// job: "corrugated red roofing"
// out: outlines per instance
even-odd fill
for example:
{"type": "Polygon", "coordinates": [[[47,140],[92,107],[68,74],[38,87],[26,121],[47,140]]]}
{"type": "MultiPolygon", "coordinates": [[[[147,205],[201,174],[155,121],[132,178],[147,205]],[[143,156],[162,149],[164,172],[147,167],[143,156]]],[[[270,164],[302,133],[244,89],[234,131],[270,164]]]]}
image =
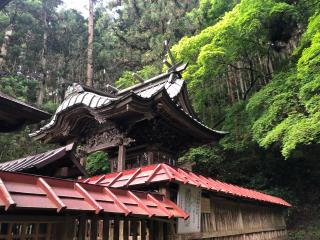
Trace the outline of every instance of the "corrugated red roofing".
{"type": "Polygon", "coordinates": [[[149,217],[161,217],[170,218],[174,217],[185,218],[189,216],[174,203],[160,194],[154,193],[140,192],[118,189],[112,189],[104,186],[52,178],[30,175],[19,173],[0,171],[0,213],[3,207],[5,211],[11,212],[28,209],[47,210],[51,210],[59,212],[70,211],[77,211],[94,212],[98,214],[103,212],[128,215],[137,215],[149,217]]]}
{"type": "Polygon", "coordinates": [[[161,163],[162,164],[151,165],[135,169],[126,170],[119,173],[114,173],[93,177],[83,180],[84,182],[102,185],[115,188],[122,188],[137,185],[141,185],[158,182],[168,181],[194,185],[195,186],[233,196],[258,201],[290,207],[291,205],[283,199],[252,190],[230,184],[225,183],[193,173],[193,172],[161,163]]]}

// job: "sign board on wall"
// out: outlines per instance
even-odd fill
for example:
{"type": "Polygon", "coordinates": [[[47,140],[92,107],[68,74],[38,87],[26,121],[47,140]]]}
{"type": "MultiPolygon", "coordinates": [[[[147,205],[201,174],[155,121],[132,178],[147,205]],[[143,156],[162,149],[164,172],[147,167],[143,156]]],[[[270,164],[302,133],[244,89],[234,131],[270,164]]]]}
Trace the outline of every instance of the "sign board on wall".
{"type": "Polygon", "coordinates": [[[188,213],[190,217],[186,220],[182,219],[178,219],[178,234],[193,233],[199,233],[201,230],[201,189],[190,185],[186,185],[180,184],[179,188],[178,197],[178,201],[177,199],[178,206],[188,213]]]}
{"type": "Polygon", "coordinates": [[[202,197],[201,200],[201,212],[204,213],[211,213],[211,207],[210,198],[202,197]]]}

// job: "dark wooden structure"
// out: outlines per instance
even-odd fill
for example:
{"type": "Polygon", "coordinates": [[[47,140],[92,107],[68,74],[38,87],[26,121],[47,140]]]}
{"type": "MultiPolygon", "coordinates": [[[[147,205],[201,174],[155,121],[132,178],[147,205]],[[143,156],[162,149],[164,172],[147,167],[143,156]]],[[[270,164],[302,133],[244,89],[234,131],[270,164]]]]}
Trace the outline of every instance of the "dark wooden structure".
{"type": "Polygon", "coordinates": [[[86,177],[88,175],[86,171],[79,161],[75,156],[72,150],[73,148],[73,144],[65,146],[52,150],[32,156],[29,156],[15,160],[0,163],[0,170],[5,171],[17,172],[21,172],[41,175],[54,177],[67,178],[76,178],[80,176],[86,177]]]}
{"type": "Polygon", "coordinates": [[[75,84],[68,89],[65,100],[58,108],[50,123],[31,135],[36,139],[45,142],[57,142],[63,144],[72,142],[79,146],[78,153],[80,157],[84,157],[89,153],[100,150],[107,151],[114,170],[120,171],[126,169],[155,163],[166,162],[174,165],[179,155],[191,146],[197,146],[219,140],[226,133],[211,129],[205,125],[198,119],[191,106],[188,96],[186,84],[180,77],[185,65],[179,65],[170,71],[127,89],[106,94],[98,93],[89,89],[85,90],[82,86],[75,84]]]}
{"type": "Polygon", "coordinates": [[[21,129],[25,124],[31,124],[38,123],[43,120],[49,119],[52,116],[48,113],[43,111],[29,105],[0,92],[0,132],[9,132],[21,129]]]}

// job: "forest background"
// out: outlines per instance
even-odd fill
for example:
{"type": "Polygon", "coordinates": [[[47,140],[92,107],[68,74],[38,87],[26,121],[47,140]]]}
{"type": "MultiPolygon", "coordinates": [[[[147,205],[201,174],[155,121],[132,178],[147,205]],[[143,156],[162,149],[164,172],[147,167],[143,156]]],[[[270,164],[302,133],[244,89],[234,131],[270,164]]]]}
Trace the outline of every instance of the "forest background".
{"type": "MultiPolygon", "coordinates": [[[[290,239],[320,239],[320,144],[320,0],[134,0],[100,1],[94,2],[93,46],[88,46],[88,21],[77,10],[57,8],[63,3],[59,0],[13,0],[0,13],[0,91],[53,113],[62,100],[67,86],[74,82],[86,83],[87,76],[87,52],[92,50],[93,86],[104,91],[108,83],[123,89],[135,83],[132,73],[136,72],[145,79],[156,75],[165,69],[162,59],[166,54],[163,47],[164,40],[169,40],[172,52],[176,60],[190,63],[182,77],[187,81],[189,93],[196,111],[204,122],[211,127],[230,132],[217,144],[192,149],[180,158],[181,163],[190,163],[195,171],[232,183],[238,184],[282,197],[294,205],[288,216],[288,223],[290,239]]],[[[6,161],[43,151],[53,146],[41,145],[29,139],[27,134],[39,126],[31,126],[18,133],[0,135],[0,161],[6,161]]],[[[108,170],[104,167],[105,155],[98,153],[89,157],[89,172],[94,173],[108,170]]]]}

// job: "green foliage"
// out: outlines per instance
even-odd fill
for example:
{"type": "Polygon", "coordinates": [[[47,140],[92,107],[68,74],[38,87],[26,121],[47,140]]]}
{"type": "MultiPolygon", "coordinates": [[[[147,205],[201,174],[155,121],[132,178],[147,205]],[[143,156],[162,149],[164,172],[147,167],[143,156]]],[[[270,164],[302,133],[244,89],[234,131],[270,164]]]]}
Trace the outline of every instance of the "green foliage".
{"type": "Polygon", "coordinates": [[[86,169],[89,175],[92,176],[110,172],[110,162],[109,164],[107,153],[106,153],[102,151],[98,151],[96,152],[91,154],[87,156],[86,163],[86,169]]]}
{"type": "Polygon", "coordinates": [[[305,35],[303,38],[302,44],[307,47],[306,42],[310,42],[310,46],[303,49],[302,54],[297,63],[290,72],[282,72],[275,76],[272,82],[265,87],[251,98],[247,107],[248,112],[250,113],[254,122],[253,127],[253,137],[262,147],[268,147],[272,144],[276,143],[280,143],[283,156],[288,158],[293,151],[300,145],[309,145],[315,143],[320,143],[320,76],[319,72],[320,68],[319,61],[320,63],[320,31],[315,29],[318,16],[314,16],[311,20],[305,35]]]}
{"type": "Polygon", "coordinates": [[[48,112],[52,114],[54,114],[59,105],[60,104],[55,103],[51,101],[48,101],[41,106],[43,110],[48,112]]]}
{"type": "MultiPolygon", "coordinates": [[[[160,0],[156,1],[150,0],[120,1],[113,0],[105,7],[98,6],[96,11],[95,44],[95,67],[97,71],[106,71],[106,79],[113,84],[125,71],[136,71],[150,65],[157,67],[157,73],[161,68],[162,64],[163,48],[164,40],[170,40],[171,43],[175,43],[182,37],[193,30],[193,25],[185,15],[197,5],[197,0],[188,0],[174,1],[160,0]],[[114,13],[110,14],[111,10],[114,13]]],[[[130,78],[130,74],[126,73],[125,78],[130,78]]],[[[98,78],[97,81],[102,81],[98,78]]]]}
{"type": "MultiPolygon", "coordinates": [[[[238,63],[241,62],[244,66],[243,71],[240,67],[242,77],[248,76],[245,80],[247,85],[254,83],[260,77],[266,78],[266,73],[259,70],[254,67],[254,62],[258,61],[257,54],[260,59],[268,56],[270,49],[270,42],[283,40],[281,39],[285,37],[277,33],[276,29],[269,27],[276,25],[285,25],[289,22],[295,24],[297,16],[294,7],[284,2],[270,0],[266,1],[258,0],[243,0],[230,11],[225,13],[221,19],[212,25],[206,28],[195,36],[182,38],[177,45],[173,46],[172,50],[176,58],[190,63],[188,69],[184,72],[183,76],[189,83],[189,87],[196,111],[202,112],[203,103],[207,103],[205,115],[209,115],[213,114],[213,118],[219,118],[230,101],[226,98],[227,94],[234,95],[236,94],[230,90],[230,83],[226,84],[231,78],[230,72],[235,71],[239,68],[238,63]],[[250,68],[254,72],[256,80],[250,77],[250,68]],[[221,105],[221,98],[227,99],[221,105]],[[219,94],[212,90],[214,87],[219,94]]],[[[243,97],[248,94],[241,89],[243,97]]],[[[228,2],[225,7],[228,9],[228,2]]]]}
{"type": "Polygon", "coordinates": [[[227,108],[225,118],[223,125],[223,130],[229,133],[219,142],[225,149],[237,151],[241,152],[248,148],[252,142],[251,125],[248,119],[248,114],[245,110],[246,106],[246,101],[241,101],[227,108]]]}
{"type": "Polygon", "coordinates": [[[45,145],[41,144],[38,142],[31,140],[28,134],[32,132],[28,127],[24,129],[23,129],[18,133],[1,133],[0,136],[0,162],[10,161],[11,160],[16,159],[30,155],[32,155],[46,151],[52,148],[54,146],[50,145],[45,145]]]}
{"type": "Polygon", "coordinates": [[[238,5],[239,0],[200,0],[199,3],[199,7],[190,12],[188,15],[192,20],[200,25],[200,27],[206,27],[215,23],[221,19],[225,13],[231,10],[237,3],[238,5]]]}
{"type": "Polygon", "coordinates": [[[115,83],[116,87],[119,88],[127,88],[136,84],[140,82],[139,81],[133,77],[133,72],[129,71],[124,71],[122,75],[115,83]]]}
{"type": "Polygon", "coordinates": [[[304,222],[303,225],[296,229],[290,230],[289,230],[288,234],[289,240],[315,240],[320,239],[320,220],[319,218],[312,221],[309,220],[309,218],[307,223],[304,222]]]}
{"type": "Polygon", "coordinates": [[[219,171],[219,167],[224,160],[221,149],[217,148],[205,147],[199,147],[197,148],[193,148],[189,150],[186,154],[179,159],[179,163],[189,162],[191,163],[195,163],[194,170],[203,174],[210,175],[218,175],[219,171]]]}
{"type": "MultiPolygon", "coordinates": [[[[115,82],[116,87],[124,89],[139,83],[139,81],[135,78],[133,76],[134,72],[130,71],[124,71],[121,77],[115,82]]],[[[149,65],[138,71],[137,74],[146,80],[158,74],[159,72],[158,68],[154,66],[150,65],[149,65]]]]}
{"type": "Polygon", "coordinates": [[[31,103],[36,101],[36,90],[37,82],[31,79],[28,79],[23,76],[15,75],[9,75],[11,76],[1,77],[0,80],[0,91],[20,100],[23,101],[31,102],[31,103]]]}

